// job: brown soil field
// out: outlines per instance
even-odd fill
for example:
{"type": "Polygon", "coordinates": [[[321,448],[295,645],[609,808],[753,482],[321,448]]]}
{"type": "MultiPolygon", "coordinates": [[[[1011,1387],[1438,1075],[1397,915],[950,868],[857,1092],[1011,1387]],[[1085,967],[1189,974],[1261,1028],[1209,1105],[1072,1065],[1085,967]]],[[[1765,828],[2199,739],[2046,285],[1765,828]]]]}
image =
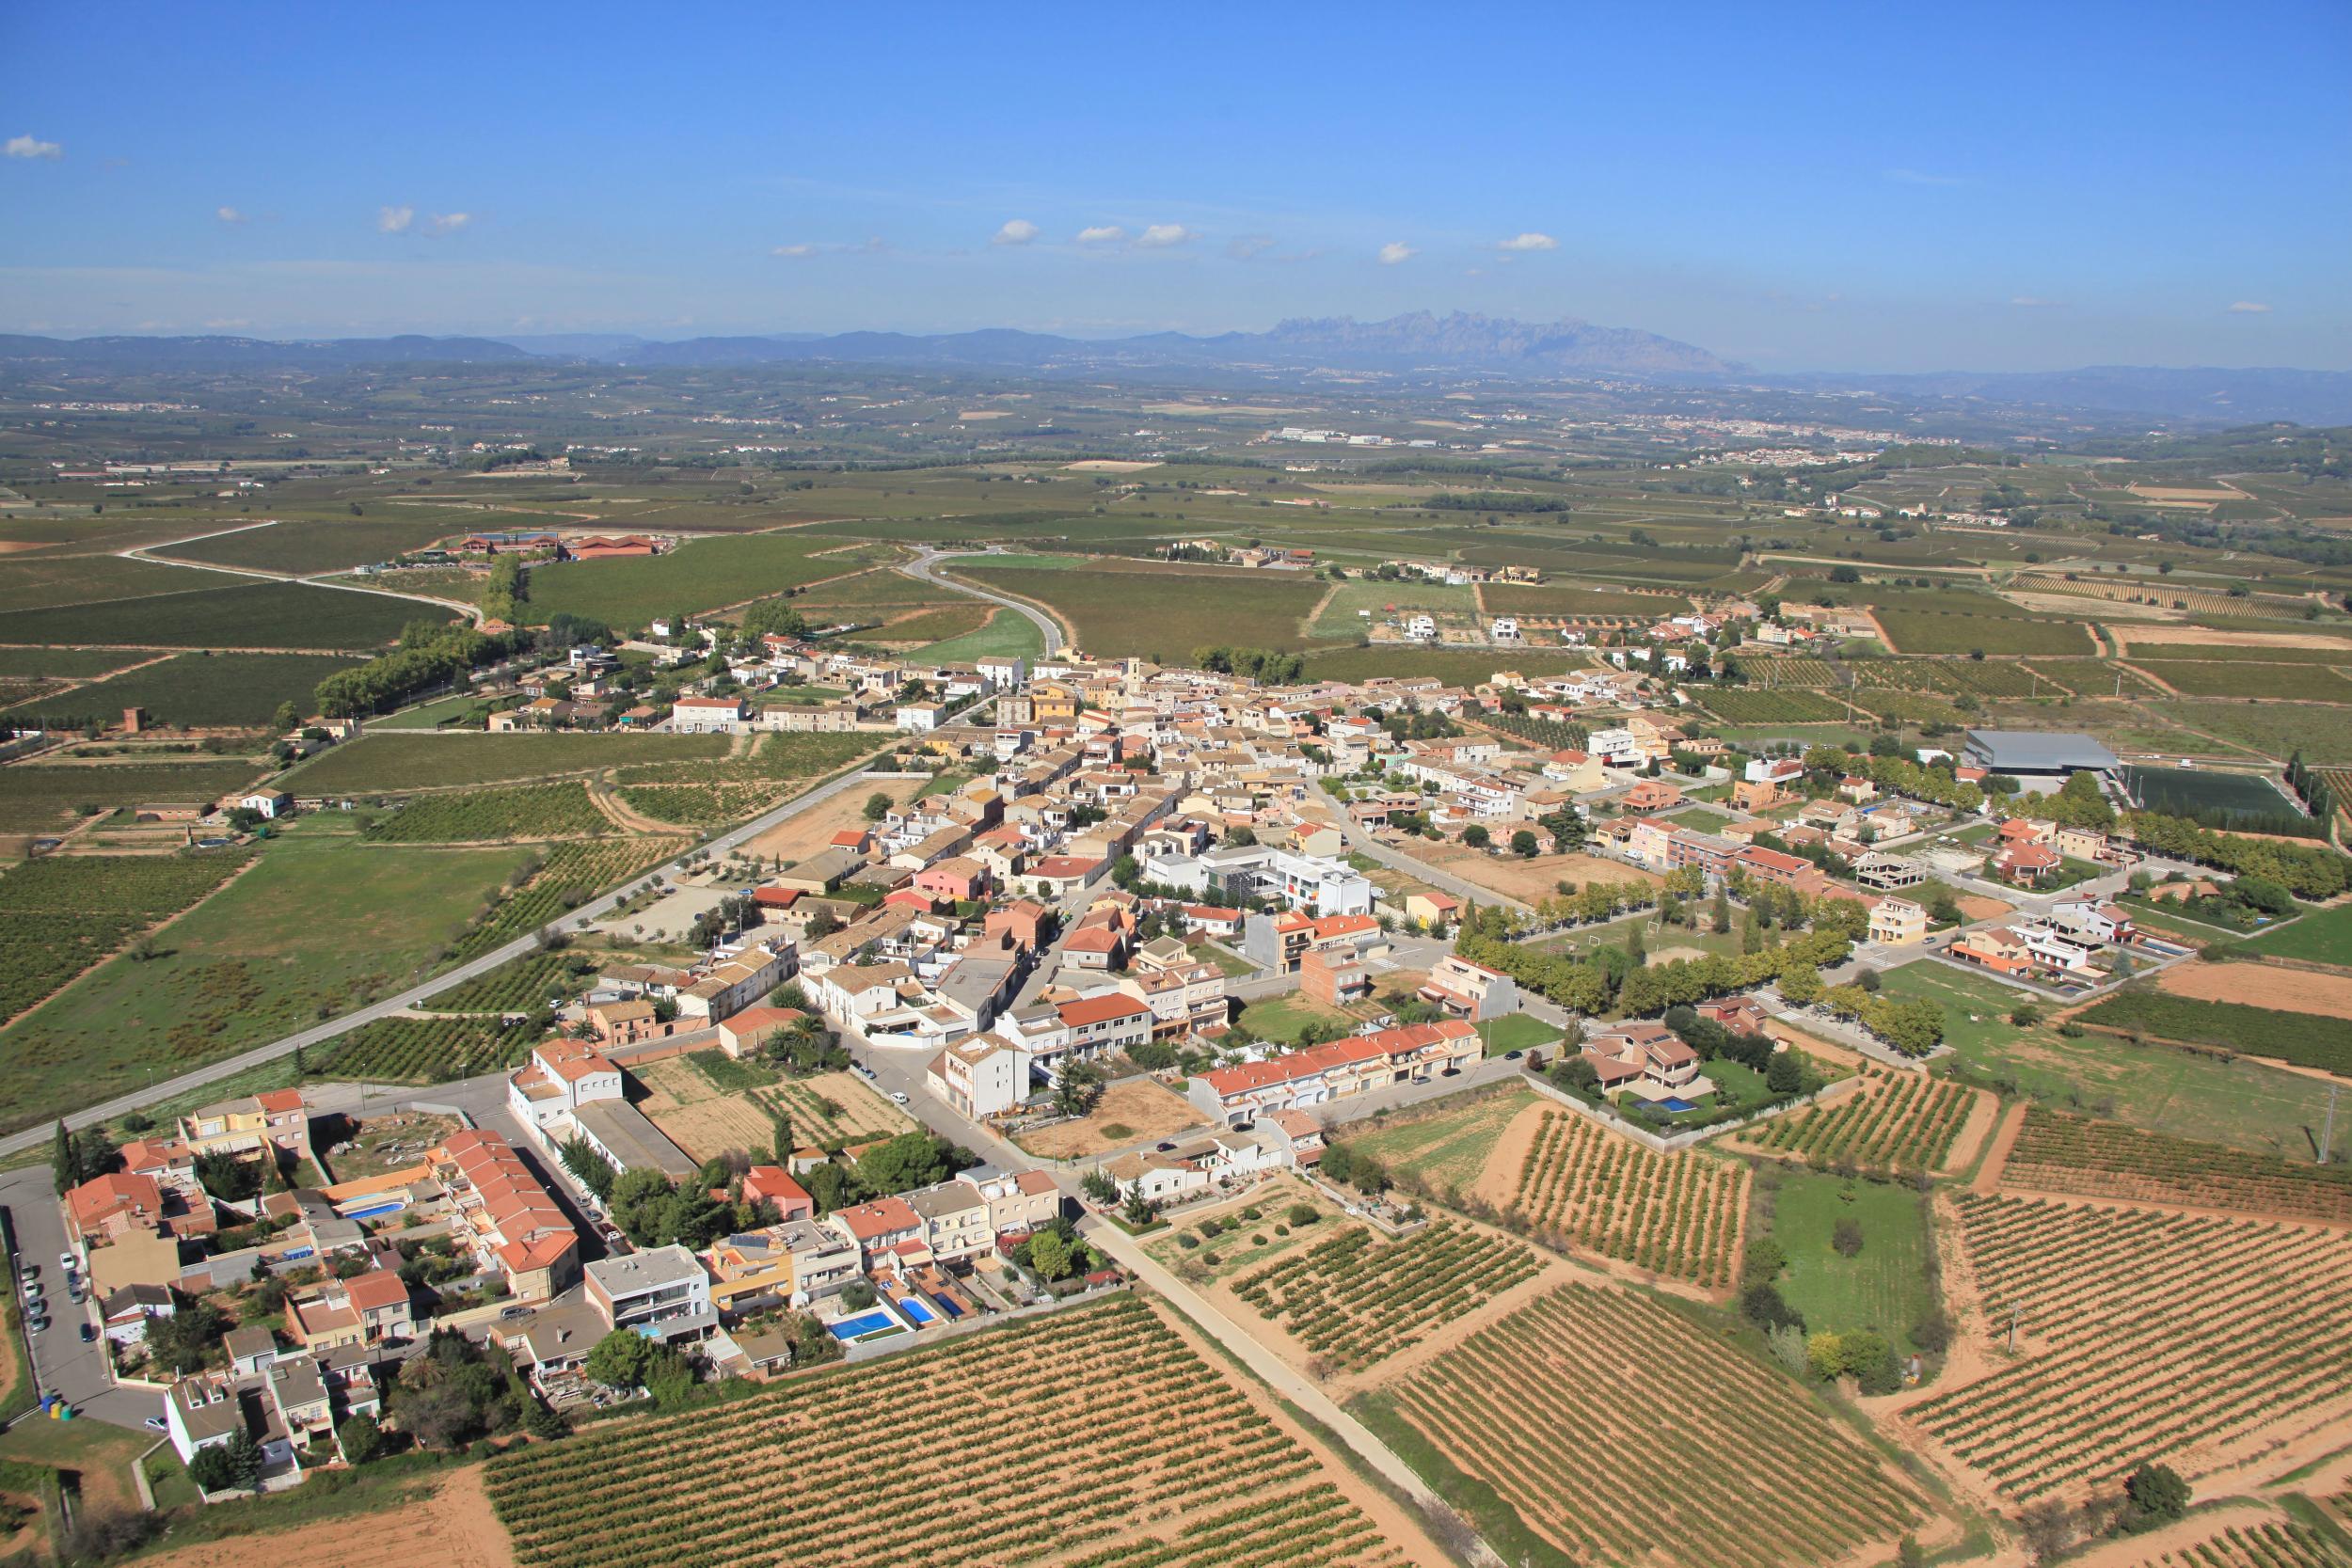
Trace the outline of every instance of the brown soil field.
{"type": "Polygon", "coordinates": [[[2280,1011],[2313,1014],[2335,1018],[2352,1018],[2352,976],[2289,969],[2265,963],[2176,963],[2161,973],[2156,985],[2163,991],[2207,1001],[2234,1003],[2280,1011]]]}
{"type": "Polygon", "coordinates": [[[2009,1106],[1995,1126],[1986,1156],[1971,1187],[1971,1192],[1982,1196],[2000,1191],[2001,1179],[2022,1130],[2030,1103],[2021,1101],[2009,1106]]]}
{"type": "Polygon", "coordinates": [[[1564,879],[1580,888],[1591,882],[1635,882],[1654,886],[1663,881],[1661,877],[1633,866],[1581,853],[1562,855],[1547,854],[1526,859],[1510,856],[1493,856],[1455,844],[1436,844],[1419,840],[1408,847],[1398,846],[1404,852],[1454,876],[1522,902],[1532,903],[1555,894],[1555,883],[1564,879]]]}
{"type": "Polygon", "coordinates": [[[1095,459],[1076,461],[1063,466],[1071,471],[1114,473],[1126,473],[1146,470],[1162,466],[1158,461],[1141,461],[1095,459]]]}
{"type": "Polygon", "coordinates": [[[1963,914],[1972,922],[1977,921],[2001,919],[2013,911],[2015,906],[1988,896],[1963,895],[1955,898],[1963,914]]]}
{"type": "Polygon", "coordinates": [[[1204,1124],[1200,1113],[1188,1101],[1149,1077],[1124,1079],[1109,1086],[1090,1116],[1022,1135],[1017,1142],[1031,1153],[1043,1158],[1068,1158],[1097,1154],[1144,1142],[1165,1140],[1183,1131],[1204,1124]],[[1125,1135],[1111,1135],[1111,1128],[1126,1128],[1125,1135]]]}
{"type": "Polygon", "coordinates": [[[913,1120],[850,1072],[820,1073],[804,1079],[787,1079],[755,1091],[728,1094],[718,1090],[688,1059],[675,1057],[629,1069],[650,1092],[638,1108],[691,1158],[704,1161],[734,1148],[764,1156],[773,1144],[771,1106],[783,1110],[792,1124],[796,1142],[825,1147],[909,1131],[913,1120]],[[838,1109],[827,1112],[825,1101],[838,1109]]]}
{"type": "Polygon", "coordinates": [[[2352,643],[2342,638],[2313,633],[2230,631],[2207,627],[2170,625],[2159,626],[2110,627],[2123,656],[2130,657],[2135,644],[2289,648],[2314,648],[2342,650],[2352,660],[2352,643]]]}
{"type": "Polygon", "coordinates": [[[259,1537],[245,1536],[165,1552],[143,1560],[151,1568],[246,1568],[260,1560],[332,1563],[341,1568],[410,1568],[421,1562],[439,1568],[508,1568],[516,1561],[505,1531],[496,1519],[481,1485],[481,1466],[469,1465],[444,1478],[421,1500],[358,1517],[335,1517],[259,1537]]]}
{"type": "Polygon", "coordinates": [[[866,787],[848,789],[784,821],[745,846],[751,856],[772,863],[779,856],[787,866],[826,848],[834,832],[866,826],[863,813],[866,800],[874,793],[884,793],[898,805],[904,804],[929,784],[927,780],[875,780],[866,787]]]}

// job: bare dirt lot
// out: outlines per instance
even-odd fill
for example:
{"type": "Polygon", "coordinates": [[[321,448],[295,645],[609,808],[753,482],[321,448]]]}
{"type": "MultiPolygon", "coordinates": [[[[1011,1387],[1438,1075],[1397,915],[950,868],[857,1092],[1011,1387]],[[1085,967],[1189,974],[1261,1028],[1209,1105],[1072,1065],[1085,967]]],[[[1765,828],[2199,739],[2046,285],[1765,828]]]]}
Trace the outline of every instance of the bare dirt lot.
{"type": "Polygon", "coordinates": [[[1963,895],[1956,896],[1956,902],[1970,922],[2003,918],[2013,911],[2014,906],[1994,898],[1979,895],[1963,895]]]}
{"type": "Polygon", "coordinates": [[[1021,1135],[1019,1143],[1040,1157],[1061,1158],[1097,1154],[1140,1142],[1164,1140],[1204,1122],[1200,1113],[1185,1100],[1149,1078],[1130,1078],[1111,1085],[1089,1117],[1021,1135]]]}
{"type": "Polygon", "coordinates": [[[782,1079],[756,1088],[729,1092],[715,1085],[691,1059],[677,1057],[629,1069],[650,1093],[638,1108],[690,1156],[701,1162],[735,1149],[765,1157],[774,1142],[774,1115],[779,1111],[788,1119],[796,1144],[830,1148],[910,1130],[913,1120],[861,1081],[848,1072],[819,1073],[804,1079],[782,1079]]]}
{"type": "Polygon", "coordinates": [[[1407,854],[1453,875],[1520,901],[1532,903],[1556,894],[1556,884],[1564,879],[1580,888],[1591,882],[1635,882],[1656,886],[1662,879],[1640,868],[1581,853],[1533,857],[1493,856],[1455,844],[1436,844],[1417,840],[1408,847],[1399,846],[1407,854]]]}
{"type": "Polygon", "coordinates": [[[342,1568],[407,1568],[429,1562],[439,1568],[508,1568],[516,1561],[507,1535],[495,1517],[481,1484],[481,1466],[471,1465],[442,1478],[423,1498],[400,1507],[378,1510],[358,1519],[341,1515],[261,1537],[246,1536],[167,1551],[145,1560],[153,1568],[247,1568],[261,1560],[333,1563],[342,1568]]]}
{"type": "Polygon", "coordinates": [[[2137,645],[2170,645],[2343,649],[2352,658],[2352,647],[2342,638],[2318,634],[2285,632],[2245,632],[2187,626],[2135,626],[2111,628],[2123,657],[2130,657],[2137,645]]]}
{"type": "Polygon", "coordinates": [[[1126,473],[1146,470],[1162,466],[1159,462],[1101,459],[1076,461],[1063,466],[1071,471],[1115,473],[1126,473]]]}
{"type": "Polygon", "coordinates": [[[929,784],[927,780],[875,780],[866,788],[851,788],[789,818],[755,839],[747,847],[752,856],[771,862],[779,857],[788,865],[826,848],[835,832],[865,826],[864,806],[870,794],[887,794],[894,805],[904,804],[929,784]]]}
{"type": "Polygon", "coordinates": [[[2256,963],[2179,963],[2167,968],[2156,981],[2159,990],[2206,1001],[2235,1003],[2280,1011],[2306,1013],[2336,1018],[2352,1018],[2352,976],[2327,974],[2256,963]]]}

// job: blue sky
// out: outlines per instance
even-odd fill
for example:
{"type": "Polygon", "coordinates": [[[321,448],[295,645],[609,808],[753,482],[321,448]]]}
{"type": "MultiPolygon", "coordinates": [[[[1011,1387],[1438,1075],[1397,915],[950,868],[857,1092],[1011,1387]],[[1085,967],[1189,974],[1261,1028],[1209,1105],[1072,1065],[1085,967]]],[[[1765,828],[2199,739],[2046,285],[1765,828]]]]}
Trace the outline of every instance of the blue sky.
{"type": "Polygon", "coordinates": [[[2244,5],[1494,7],[854,8],[9,6],[0,18],[0,330],[343,336],[398,331],[700,333],[1011,325],[1079,335],[1264,327],[1286,316],[1459,309],[1645,327],[1772,369],[2029,369],[2103,363],[2352,366],[2352,5],[2244,5]]]}

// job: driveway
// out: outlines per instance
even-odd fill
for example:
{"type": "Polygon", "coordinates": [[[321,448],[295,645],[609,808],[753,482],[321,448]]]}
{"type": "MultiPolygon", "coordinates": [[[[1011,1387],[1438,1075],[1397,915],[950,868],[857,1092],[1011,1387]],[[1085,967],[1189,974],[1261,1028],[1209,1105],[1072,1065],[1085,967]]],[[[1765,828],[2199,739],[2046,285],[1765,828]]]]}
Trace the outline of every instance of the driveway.
{"type": "MultiPolygon", "coordinates": [[[[61,1395],[86,1414],[123,1427],[140,1428],[144,1418],[164,1413],[162,1395],[115,1386],[105,1357],[103,1340],[85,1345],[79,1338],[78,1324],[97,1322],[94,1301],[76,1307],[71,1301],[57,1256],[68,1247],[64,1221],[47,1164],[36,1164],[0,1176],[0,1201],[8,1211],[23,1262],[38,1265],[53,1323],[44,1333],[27,1336],[37,1389],[61,1395]]],[[[37,1411],[25,1418],[41,1419],[37,1411]]]]}

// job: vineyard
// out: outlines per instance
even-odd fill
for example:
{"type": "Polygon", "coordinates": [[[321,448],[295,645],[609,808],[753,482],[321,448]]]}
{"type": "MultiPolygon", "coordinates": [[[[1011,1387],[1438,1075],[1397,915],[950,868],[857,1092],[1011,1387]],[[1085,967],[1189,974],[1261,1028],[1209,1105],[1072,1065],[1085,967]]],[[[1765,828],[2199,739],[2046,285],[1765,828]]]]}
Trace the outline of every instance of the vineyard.
{"type": "Polygon", "coordinates": [[[1519,1170],[1510,1207],[1530,1222],[1536,1238],[1563,1247],[1577,1246],[1649,1270],[1715,1289],[1728,1285],[1736,1270],[1739,1228],[1747,1178],[1745,1165],[1690,1153],[1660,1154],[1572,1113],[1545,1109],[1519,1170]]]}
{"type": "Polygon", "coordinates": [[[591,837],[617,832],[617,826],[596,806],[584,783],[570,782],[501,788],[477,788],[412,797],[399,811],[374,821],[368,836],[382,843],[426,844],[591,837]]]}
{"type": "Polygon", "coordinates": [[[2101,601],[2183,609],[2194,615],[2249,616],[2285,620],[2301,618],[2313,600],[2261,595],[2234,596],[2225,592],[2187,588],[2166,581],[2142,578],[2105,580],[2042,574],[2017,577],[2008,585],[2015,592],[2076,596],[2101,601]]]}
{"type": "Polygon", "coordinates": [[[1788,689],[1824,689],[1840,685],[1839,667],[1819,657],[1790,657],[1750,658],[1743,656],[1739,662],[1740,672],[1753,687],[1768,690],[1788,689]]]}
{"type": "Polygon", "coordinates": [[[565,913],[600,892],[674,856],[680,847],[675,839],[655,837],[587,842],[565,842],[549,845],[536,871],[520,887],[503,891],[482,920],[456,942],[454,957],[462,958],[477,956],[563,918],[565,913]]]}
{"type": "Polygon", "coordinates": [[[1477,722],[1489,729],[1548,751],[1582,750],[1588,744],[1589,729],[1585,725],[1562,721],[1537,719],[1503,711],[1481,714],[1477,722]]]}
{"type": "Polygon", "coordinates": [[[199,855],[120,857],[75,856],[53,857],[24,864],[0,878],[0,1020],[25,1010],[122,945],[131,936],[197,904],[246,863],[241,852],[199,855]]]}
{"type": "Polygon", "coordinates": [[[2001,1177],[2003,1184],[2035,1191],[2243,1211],[2302,1219],[2352,1224],[2352,1166],[2312,1164],[2246,1152],[2230,1147],[2167,1136],[2118,1123],[2034,1107],[2029,1108],[2001,1177]]]}
{"type": "Polygon", "coordinates": [[[1052,1563],[1057,1568],[1266,1568],[1344,1563],[1398,1568],[1416,1557],[1386,1539],[1344,1492],[1326,1480],[1323,1461],[1198,1356],[1151,1307],[1130,1298],[955,1340],[934,1349],[806,1378],[720,1408],[589,1430],[568,1441],[512,1449],[488,1462],[485,1482],[522,1568],[719,1568],[757,1561],[803,1568],[1052,1563]]]}
{"type": "Polygon", "coordinates": [[[529,1027],[502,1028],[493,1020],[454,1017],[418,1018],[395,1017],[369,1023],[333,1040],[322,1059],[312,1058],[310,1067],[340,1078],[428,1084],[519,1066],[543,1036],[529,1027]]]}
{"type": "Polygon", "coordinates": [[[1834,722],[1849,719],[1846,704],[1817,691],[1800,689],[1758,689],[1731,686],[1705,688],[1700,701],[1715,716],[1731,723],[1834,722]]]}
{"type": "Polygon", "coordinates": [[[2017,662],[1953,659],[1868,659],[1853,663],[1857,686],[1929,694],[2004,697],[2058,694],[2047,678],[2037,682],[2035,667],[2017,662]]]}
{"type": "Polygon", "coordinates": [[[1284,1332],[1313,1354],[1327,1355],[1347,1371],[1359,1371],[1419,1342],[1425,1332],[1475,1310],[1539,1272],[1541,1264],[1527,1247],[1442,1220],[1406,1239],[1376,1245],[1370,1230],[1356,1226],[1304,1251],[1252,1272],[1235,1283],[1235,1293],[1268,1320],[1279,1319],[1284,1332]]]}
{"type": "Polygon", "coordinates": [[[596,972],[594,961],[581,957],[577,962],[573,956],[551,953],[532,953],[458,985],[420,1006],[426,1010],[446,1013],[525,1012],[542,1008],[553,996],[576,996],[585,990],[596,972]]]}
{"type": "Polygon", "coordinates": [[[2081,1023],[2167,1040],[2215,1047],[2352,1076],[2352,1022],[2313,1013],[2281,1011],[2232,1002],[2212,1001],[2149,989],[2127,989],[2117,991],[2077,1016],[2081,1023]]]}
{"type": "Polygon", "coordinates": [[[2352,1411],[2352,1346],[2340,1330],[2352,1303],[2352,1238],[2337,1231],[2264,1222],[2073,1205],[2027,1197],[1957,1197],[1965,1244],[1979,1280],[1987,1332],[2000,1333],[2016,1308],[2023,1331],[2047,1347],[1988,1376],[1905,1411],[1904,1418],[2016,1500],[2110,1484],[2142,1460],[2158,1460],[2193,1476],[2222,1468],[2352,1411]]]}
{"type": "Polygon", "coordinates": [[[1943,1169],[1974,1105],[1975,1094],[1967,1088],[1920,1073],[1892,1073],[1866,1064],[1859,1090],[1831,1104],[1811,1104],[1800,1114],[1774,1118],[1749,1135],[1749,1140],[1764,1149],[1798,1154],[1814,1163],[1833,1167],[1850,1165],[1881,1170],[1918,1171],[1943,1169]]]}
{"type": "Polygon", "coordinates": [[[1921,1500],[1835,1424],[1793,1381],[1722,1344],[1717,1336],[1660,1303],[1630,1292],[1573,1284],[1549,1292],[1402,1379],[1393,1391],[1354,1402],[1377,1428],[1402,1422],[1458,1468],[1494,1488],[1529,1526],[1582,1562],[1663,1562],[1697,1568],[1769,1568],[1836,1561],[1915,1527],[1926,1513],[1921,1500]]]}
{"type": "Polygon", "coordinates": [[[2225,1525],[2201,1541],[2141,1560],[2134,1568],[2343,1568],[2347,1560],[2321,1529],[2300,1524],[2267,1521],[2250,1526],[2225,1525]]]}
{"type": "Polygon", "coordinates": [[[617,775],[620,796],[630,809],[652,820],[689,827],[702,827],[735,821],[753,815],[782,799],[790,785],[822,776],[873,751],[880,742],[875,736],[851,733],[775,733],[757,737],[749,754],[714,763],[645,764],[622,768],[617,775]]]}

